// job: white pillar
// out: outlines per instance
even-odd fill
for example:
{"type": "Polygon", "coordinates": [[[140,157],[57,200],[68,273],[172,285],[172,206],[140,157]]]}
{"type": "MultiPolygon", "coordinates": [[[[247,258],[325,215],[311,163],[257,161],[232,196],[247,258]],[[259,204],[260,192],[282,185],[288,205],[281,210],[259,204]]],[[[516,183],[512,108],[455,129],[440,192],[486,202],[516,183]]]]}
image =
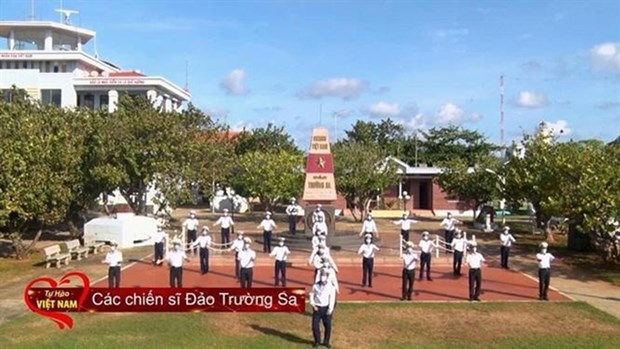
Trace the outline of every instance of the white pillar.
{"type": "Polygon", "coordinates": [[[402,199],[403,196],[402,179],[401,177],[399,180],[399,188],[398,195],[399,199],[402,199]]]}
{"type": "Polygon", "coordinates": [[[157,100],[157,93],[156,91],[151,89],[147,91],[147,98],[154,106],[157,100]]]}
{"type": "Polygon", "coordinates": [[[171,97],[166,96],[164,102],[164,109],[167,113],[168,112],[172,111],[172,102],[170,98],[171,97]]]}
{"type": "Polygon", "coordinates": [[[108,93],[108,111],[111,113],[115,111],[117,107],[118,97],[118,92],[115,90],[110,90],[108,93]]]}
{"type": "Polygon", "coordinates": [[[8,50],[13,50],[15,46],[14,30],[11,30],[9,34],[8,45],[8,50]]]}
{"type": "Polygon", "coordinates": [[[46,30],[45,34],[44,45],[44,50],[47,51],[52,51],[53,49],[53,40],[52,31],[50,30],[46,30]]]}
{"type": "Polygon", "coordinates": [[[82,50],[82,43],[81,38],[82,37],[78,36],[77,48],[78,49],[76,50],[81,52],[82,50]]]}

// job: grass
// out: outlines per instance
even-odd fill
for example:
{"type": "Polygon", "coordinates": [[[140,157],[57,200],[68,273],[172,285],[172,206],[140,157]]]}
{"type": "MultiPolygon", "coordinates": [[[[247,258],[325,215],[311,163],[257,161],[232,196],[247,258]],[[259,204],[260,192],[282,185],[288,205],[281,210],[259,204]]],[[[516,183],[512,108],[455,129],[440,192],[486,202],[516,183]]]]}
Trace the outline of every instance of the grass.
{"type": "MultiPolygon", "coordinates": [[[[338,348],[514,348],[616,348],[620,346],[620,320],[584,303],[508,303],[454,304],[440,303],[338,304],[334,318],[333,347],[338,348]]],[[[58,330],[52,321],[30,314],[0,325],[0,342],[6,348],[166,348],[172,347],[195,348],[307,348],[311,346],[310,314],[255,314],[205,313],[167,314],[74,314],[75,325],[72,330],[58,330]]]]}

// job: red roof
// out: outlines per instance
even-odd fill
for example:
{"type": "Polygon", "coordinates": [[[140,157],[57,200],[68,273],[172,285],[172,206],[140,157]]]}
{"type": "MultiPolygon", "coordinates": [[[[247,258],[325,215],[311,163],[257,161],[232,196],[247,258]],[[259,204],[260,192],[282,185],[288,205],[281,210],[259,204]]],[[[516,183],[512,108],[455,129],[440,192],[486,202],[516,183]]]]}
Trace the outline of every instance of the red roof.
{"type": "Polygon", "coordinates": [[[145,75],[137,71],[120,71],[118,72],[110,72],[109,75],[111,77],[144,77],[145,75]]]}

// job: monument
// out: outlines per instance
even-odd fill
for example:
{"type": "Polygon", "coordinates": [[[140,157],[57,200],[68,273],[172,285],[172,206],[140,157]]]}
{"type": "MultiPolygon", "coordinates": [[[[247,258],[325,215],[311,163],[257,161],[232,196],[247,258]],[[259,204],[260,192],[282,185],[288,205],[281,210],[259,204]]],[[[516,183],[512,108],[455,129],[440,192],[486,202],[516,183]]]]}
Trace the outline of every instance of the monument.
{"type": "Polygon", "coordinates": [[[334,173],[334,163],[329,140],[329,134],[327,129],[323,128],[317,128],[313,130],[306,166],[306,174],[303,195],[303,200],[306,205],[304,211],[305,234],[312,235],[313,219],[313,214],[320,203],[325,214],[325,218],[328,229],[328,238],[335,233],[335,209],[333,205],[337,198],[334,173]]]}

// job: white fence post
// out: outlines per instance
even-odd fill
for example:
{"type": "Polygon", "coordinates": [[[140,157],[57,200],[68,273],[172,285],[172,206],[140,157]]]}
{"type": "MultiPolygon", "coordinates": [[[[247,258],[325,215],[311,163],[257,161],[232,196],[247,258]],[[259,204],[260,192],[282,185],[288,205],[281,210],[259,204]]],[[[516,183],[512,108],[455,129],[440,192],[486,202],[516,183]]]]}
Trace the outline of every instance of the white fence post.
{"type": "Polygon", "coordinates": [[[439,251],[440,247],[439,243],[440,243],[439,239],[439,235],[437,233],[436,235],[436,246],[435,250],[436,258],[439,258],[439,251]]]}

